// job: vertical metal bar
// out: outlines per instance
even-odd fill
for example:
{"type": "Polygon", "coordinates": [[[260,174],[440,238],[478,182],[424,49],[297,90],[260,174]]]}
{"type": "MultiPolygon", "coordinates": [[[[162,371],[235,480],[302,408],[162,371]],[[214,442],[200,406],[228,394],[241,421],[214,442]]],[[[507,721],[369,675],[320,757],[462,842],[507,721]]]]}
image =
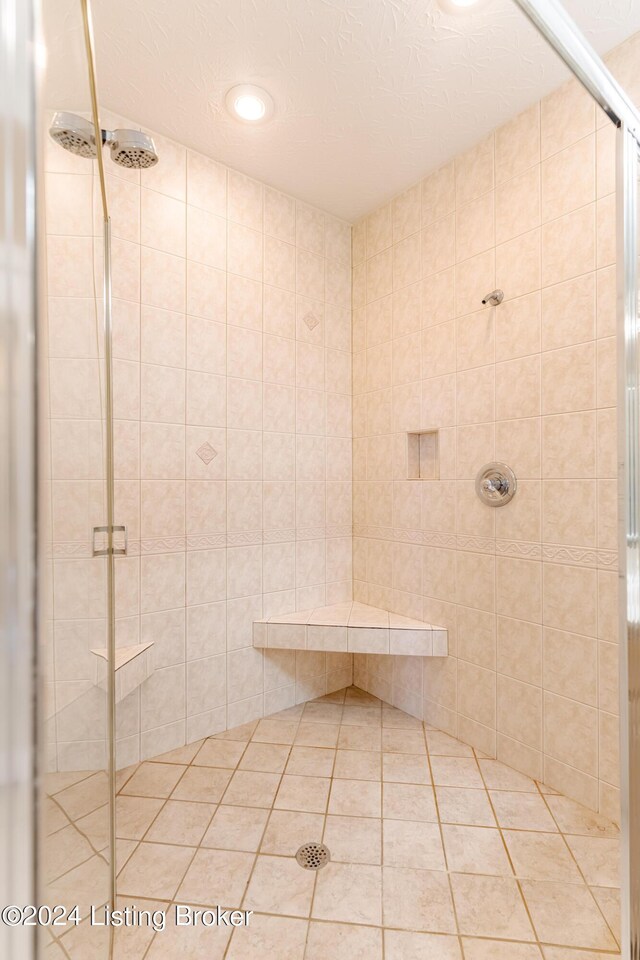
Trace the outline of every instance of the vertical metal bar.
{"type": "MultiPolygon", "coordinates": [[[[116,712],[115,689],[115,566],[113,533],[114,525],[113,406],[112,384],[113,380],[112,357],[112,282],[111,259],[111,232],[102,149],[102,130],[100,121],[92,21],[89,0],[80,0],[82,11],[92,112],[97,150],[97,164],[103,216],[103,294],[105,373],[104,397],[105,437],[105,466],[107,521],[107,726],[109,794],[109,836],[110,904],[115,909],[117,868],[116,857],[116,712]]],[[[110,956],[113,949],[113,928],[110,927],[110,956]]]]}
{"type": "Polygon", "coordinates": [[[111,223],[108,216],[103,225],[104,257],[104,291],[105,367],[105,428],[108,546],[107,566],[108,572],[107,650],[108,662],[107,704],[109,793],[109,807],[110,889],[112,908],[115,909],[117,868],[116,855],[116,753],[115,640],[115,556],[113,540],[114,520],[114,474],[113,457],[114,441],[113,437],[112,300],[111,245],[111,223]]]}
{"type": "Polygon", "coordinates": [[[618,381],[619,491],[620,557],[625,559],[620,576],[620,726],[622,921],[622,956],[627,960],[640,960],[640,396],[640,354],[638,304],[638,198],[639,149],[633,134],[623,125],[617,133],[618,307],[618,381]]]}

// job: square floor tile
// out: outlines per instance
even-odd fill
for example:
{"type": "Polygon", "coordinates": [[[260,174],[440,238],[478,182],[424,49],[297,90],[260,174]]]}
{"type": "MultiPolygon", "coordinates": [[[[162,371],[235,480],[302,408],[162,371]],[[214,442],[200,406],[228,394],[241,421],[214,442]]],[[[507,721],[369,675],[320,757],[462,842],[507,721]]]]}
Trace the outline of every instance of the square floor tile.
{"type": "Polygon", "coordinates": [[[327,801],[331,780],[327,778],[294,776],[285,774],[282,778],[274,805],[275,809],[285,809],[316,813],[325,813],[327,801]]]}
{"type": "Polygon", "coordinates": [[[383,726],[408,730],[415,730],[424,731],[423,722],[416,717],[412,716],[397,708],[388,705],[383,702],[382,709],[382,722],[383,726]]]}
{"type": "Polygon", "coordinates": [[[205,767],[198,767],[190,766],[174,790],[170,798],[176,800],[188,800],[207,803],[216,803],[220,801],[231,777],[232,771],[225,769],[205,767]]]}
{"type": "Polygon", "coordinates": [[[445,861],[439,825],[434,823],[399,820],[383,820],[383,862],[385,866],[389,865],[430,870],[446,870],[445,861]]]}
{"type": "Polygon", "coordinates": [[[387,782],[383,783],[383,818],[437,822],[437,816],[433,790],[432,786],[387,782]]]}
{"type": "Polygon", "coordinates": [[[591,887],[592,892],[614,936],[620,944],[621,941],[621,893],[619,889],[600,887],[591,887]]]}
{"type": "Polygon", "coordinates": [[[497,876],[512,876],[513,872],[507,856],[500,832],[494,828],[445,824],[442,828],[445,850],[449,869],[455,872],[464,873],[490,874],[497,876]]]}
{"type": "Polygon", "coordinates": [[[389,781],[422,784],[427,784],[432,781],[426,756],[388,753],[383,753],[383,779],[389,781]]]}
{"type": "Polygon", "coordinates": [[[441,731],[435,730],[427,730],[426,737],[429,753],[435,755],[455,757],[466,757],[473,758],[473,751],[471,747],[441,731]]]}
{"type": "Polygon", "coordinates": [[[431,764],[433,781],[436,785],[479,788],[483,788],[484,784],[475,759],[460,757],[431,756],[431,764]]]}
{"type": "MultiPolygon", "coordinates": [[[[308,923],[306,920],[256,914],[250,918],[249,926],[235,928],[225,960],[256,960],[273,958],[279,960],[303,960],[308,923]]],[[[205,954],[200,960],[210,960],[205,954]]]]}
{"type": "Polygon", "coordinates": [[[286,745],[251,742],[247,747],[238,765],[239,769],[260,772],[283,773],[291,747],[286,745]]]}
{"type": "Polygon", "coordinates": [[[569,798],[557,795],[548,795],[546,800],[561,831],[568,834],[583,835],[613,838],[619,836],[619,829],[607,819],[581,805],[569,798]]]}
{"type": "Polygon", "coordinates": [[[348,924],[310,922],[305,960],[362,960],[382,960],[382,931],[372,927],[357,926],[348,924]]]}
{"type": "MultiPolygon", "coordinates": [[[[178,926],[173,922],[168,922],[164,930],[156,934],[149,950],[145,956],[145,960],[203,960],[222,960],[231,934],[231,928],[219,927],[207,927],[202,925],[178,926]]],[[[117,960],[138,960],[138,958],[128,952],[116,955],[117,960]]],[[[170,908],[169,917],[174,913],[170,908]]]]}
{"type": "Polygon", "coordinates": [[[335,748],[337,743],[339,730],[339,724],[327,724],[309,723],[302,721],[295,736],[295,744],[299,745],[329,748],[335,748]]]}
{"type": "Polygon", "coordinates": [[[155,899],[172,899],[194,855],[194,848],[153,843],[141,842],[118,877],[118,894],[155,899]]]}
{"type": "Polygon", "coordinates": [[[250,853],[199,848],[180,886],[177,899],[181,902],[208,905],[218,905],[229,908],[236,909],[240,907],[254,862],[255,856],[250,853]]]}
{"type": "Polygon", "coordinates": [[[518,877],[537,880],[552,880],[578,882],[582,879],[574,860],[561,835],[535,832],[505,830],[503,834],[513,863],[515,873],[518,877]]]}
{"type": "Polygon", "coordinates": [[[359,705],[345,704],[341,721],[343,725],[367,726],[381,728],[382,722],[382,713],[379,701],[378,704],[367,704],[359,705]]]}
{"type": "Polygon", "coordinates": [[[250,852],[257,852],[263,835],[268,816],[268,810],[262,808],[220,805],[217,810],[201,842],[202,847],[250,852]]]}
{"type": "Polygon", "coordinates": [[[292,744],[298,728],[298,721],[291,721],[267,719],[261,719],[258,724],[252,737],[253,741],[258,742],[269,743],[292,744]]]}
{"type": "Polygon", "coordinates": [[[364,727],[354,726],[341,726],[339,731],[338,746],[341,749],[345,749],[371,751],[379,752],[381,750],[382,736],[382,732],[381,728],[364,727]]]}
{"type": "Polygon", "coordinates": [[[294,856],[301,845],[308,842],[321,842],[324,826],[325,818],[323,814],[319,814],[284,810],[271,810],[260,850],[263,854],[275,854],[285,856],[294,856]]]}
{"type": "Polygon", "coordinates": [[[566,836],[566,840],[588,884],[592,886],[619,887],[621,876],[620,843],[617,838],[604,838],[589,836],[566,836]]]}
{"type": "Polygon", "coordinates": [[[305,704],[302,712],[302,721],[307,722],[340,723],[342,716],[343,708],[342,704],[336,704],[314,701],[310,701],[305,704]]]}
{"type": "Polygon", "coordinates": [[[521,885],[539,940],[543,942],[594,950],[617,950],[617,945],[592,895],[586,886],[578,884],[528,880],[522,880],[521,885]]]}
{"type": "Polygon", "coordinates": [[[460,933],[467,936],[530,941],[536,940],[519,890],[515,879],[454,873],[450,875],[460,933]]]}
{"type": "Polygon", "coordinates": [[[286,767],[287,774],[311,776],[331,777],[333,769],[335,756],[335,750],[327,748],[311,747],[293,745],[286,767]]]}
{"type": "Polygon", "coordinates": [[[505,790],[509,791],[538,793],[537,786],[532,779],[496,760],[490,759],[480,759],[478,763],[488,790],[505,790]]]}
{"type": "Polygon", "coordinates": [[[379,752],[338,749],[336,753],[335,766],[333,772],[334,777],[340,779],[381,780],[381,756],[379,752]]]}
{"type": "MultiPolygon", "coordinates": [[[[141,839],[152,822],[162,807],[165,801],[158,798],[153,798],[119,795],[116,800],[116,837],[126,839],[141,839]]],[[[106,830],[106,814],[102,819],[106,830]]],[[[106,844],[108,838],[105,832],[104,840],[106,844]]]]}
{"type": "Polygon", "coordinates": [[[384,936],[385,950],[385,960],[462,960],[462,954],[458,938],[450,935],[411,932],[392,930],[385,930],[384,936]]]}
{"type": "Polygon", "coordinates": [[[364,863],[376,865],[381,864],[381,846],[382,820],[373,818],[361,818],[353,816],[330,816],[326,818],[324,842],[329,848],[332,860],[337,862],[364,863]]]}
{"type": "Polygon", "coordinates": [[[215,810],[215,806],[204,803],[168,800],[152,825],[145,838],[149,841],[174,844],[195,846],[199,844],[207,828],[215,810]]]}
{"type": "Polygon", "coordinates": [[[380,925],[382,917],[381,910],[381,893],[382,887],[381,868],[377,866],[358,864],[345,864],[332,862],[317,873],[317,883],[312,912],[313,918],[360,924],[380,925]]]}
{"type": "Polygon", "coordinates": [[[384,752],[391,753],[426,756],[426,743],[424,733],[421,731],[392,728],[383,728],[382,735],[382,748],[384,752]]]}
{"type": "Polygon", "coordinates": [[[211,739],[207,739],[204,743],[192,762],[196,765],[201,765],[226,768],[235,768],[243,754],[245,747],[242,742],[226,741],[211,739]]]}
{"type": "Polygon", "coordinates": [[[244,909],[250,909],[258,912],[278,914],[301,917],[308,917],[310,911],[315,879],[315,871],[307,870],[300,866],[294,858],[259,854],[244,902],[244,909]]]}
{"type": "Polygon", "coordinates": [[[383,869],[383,920],[386,926],[437,933],[456,933],[456,925],[447,872],[386,866],[383,869]]]}
{"type": "Polygon", "coordinates": [[[169,796],[187,768],[183,765],[143,762],[122,789],[120,794],[164,798],[169,796]]]}
{"type": "Polygon", "coordinates": [[[348,816],[381,817],[381,785],[379,781],[355,780],[333,780],[329,800],[328,813],[336,815],[348,816]]]}
{"type": "Polygon", "coordinates": [[[436,794],[440,818],[443,823],[464,824],[474,826],[485,826],[494,827],[496,823],[487,792],[483,789],[441,786],[436,786],[436,794]]]}
{"type": "Polygon", "coordinates": [[[543,798],[538,794],[507,791],[491,791],[490,795],[500,827],[506,828],[552,832],[557,832],[557,826],[543,798]]]}
{"type": "Polygon", "coordinates": [[[224,794],[224,805],[252,806],[268,808],[272,806],[280,781],[280,774],[265,773],[241,770],[236,770],[233,775],[224,794]]]}

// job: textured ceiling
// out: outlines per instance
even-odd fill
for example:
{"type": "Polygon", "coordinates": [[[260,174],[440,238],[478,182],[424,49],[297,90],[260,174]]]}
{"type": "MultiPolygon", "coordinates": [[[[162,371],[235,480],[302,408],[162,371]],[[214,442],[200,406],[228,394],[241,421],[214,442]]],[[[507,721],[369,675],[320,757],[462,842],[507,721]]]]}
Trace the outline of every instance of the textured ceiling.
{"type": "MultiPolygon", "coordinates": [[[[480,10],[452,16],[442,13],[435,0],[157,0],[92,0],[101,103],[122,115],[346,219],[352,221],[407,186],[557,86],[568,74],[512,0],[487,0],[480,10]],[[223,107],[227,88],[239,82],[254,82],[268,89],[277,103],[275,117],[263,127],[249,127],[231,119],[223,107]]],[[[78,96],[78,0],[49,0],[43,5],[52,81],[46,93],[56,108],[86,109],[86,98],[78,96]]],[[[640,28],[639,0],[565,0],[565,6],[601,54],[640,28]]]]}

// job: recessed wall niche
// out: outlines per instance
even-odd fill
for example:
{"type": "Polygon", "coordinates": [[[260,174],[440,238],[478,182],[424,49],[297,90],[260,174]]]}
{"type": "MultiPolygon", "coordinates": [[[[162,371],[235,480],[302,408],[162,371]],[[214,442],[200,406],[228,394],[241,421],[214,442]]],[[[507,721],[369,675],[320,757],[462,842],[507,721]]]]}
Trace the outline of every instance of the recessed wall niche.
{"type": "Polygon", "coordinates": [[[439,430],[430,430],[419,432],[411,432],[407,433],[408,443],[407,459],[408,479],[434,480],[439,479],[439,430]]]}

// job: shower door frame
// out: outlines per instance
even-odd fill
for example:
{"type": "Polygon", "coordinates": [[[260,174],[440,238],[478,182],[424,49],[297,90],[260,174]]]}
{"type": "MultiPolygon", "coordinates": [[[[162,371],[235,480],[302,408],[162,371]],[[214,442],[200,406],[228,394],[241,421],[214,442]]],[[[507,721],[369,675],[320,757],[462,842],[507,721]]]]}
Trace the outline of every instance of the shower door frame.
{"type": "Polygon", "coordinates": [[[620,732],[621,860],[621,950],[623,960],[640,960],[640,396],[640,281],[638,265],[640,146],[640,112],[584,37],[558,0],[514,0],[616,126],[617,276],[617,321],[619,562],[620,732]]]}
{"type": "MultiPolygon", "coordinates": [[[[10,698],[0,704],[8,773],[15,772],[5,796],[14,795],[16,819],[0,818],[0,839],[5,856],[2,891],[15,900],[32,899],[39,867],[34,856],[36,783],[33,707],[41,691],[37,676],[34,610],[38,586],[34,576],[35,490],[37,469],[35,401],[36,363],[33,342],[35,334],[36,257],[33,144],[36,114],[33,99],[38,73],[34,52],[39,34],[40,13],[36,0],[0,0],[1,17],[14,29],[3,34],[0,75],[8,81],[0,85],[0,130],[7,124],[23,139],[5,138],[5,160],[12,159],[11,171],[1,162],[3,193],[25,198],[26,232],[24,237],[5,236],[7,258],[0,263],[0,356],[6,367],[6,383],[13,385],[14,393],[0,392],[0,460],[7,465],[10,528],[0,527],[0,577],[15,587],[9,595],[11,606],[4,609],[0,646],[0,664],[11,669],[10,698]],[[8,266],[12,268],[13,286],[4,282],[8,266]]],[[[640,155],[640,114],[556,0],[514,0],[617,126],[618,276],[619,405],[621,530],[621,778],[623,845],[623,920],[622,949],[625,960],[640,959],[640,727],[638,718],[640,639],[640,378],[639,374],[640,338],[637,304],[638,159],[640,155]]],[[[22,928],[0,930],[8,959],[30,960],[35,953],[35,939],[22,928]]]]}
{"type": "MultiPolygon", "coordinates": [[[[37,469],[36,436],[36,365],[35,344],[38,283],[36,277],[36,120],[35,97],[37,79],[34,8],[20,0],[0,0],[0,215],[0,719],[0,887],[0,905],[35,902],[37,859],[37,696],[40,691],[36,671],[36,481],[37,469]]],[[[1,924],[0,929],[0,955],[8,960],[34,960],[37,948],[35,928],[1,924]]]]}

